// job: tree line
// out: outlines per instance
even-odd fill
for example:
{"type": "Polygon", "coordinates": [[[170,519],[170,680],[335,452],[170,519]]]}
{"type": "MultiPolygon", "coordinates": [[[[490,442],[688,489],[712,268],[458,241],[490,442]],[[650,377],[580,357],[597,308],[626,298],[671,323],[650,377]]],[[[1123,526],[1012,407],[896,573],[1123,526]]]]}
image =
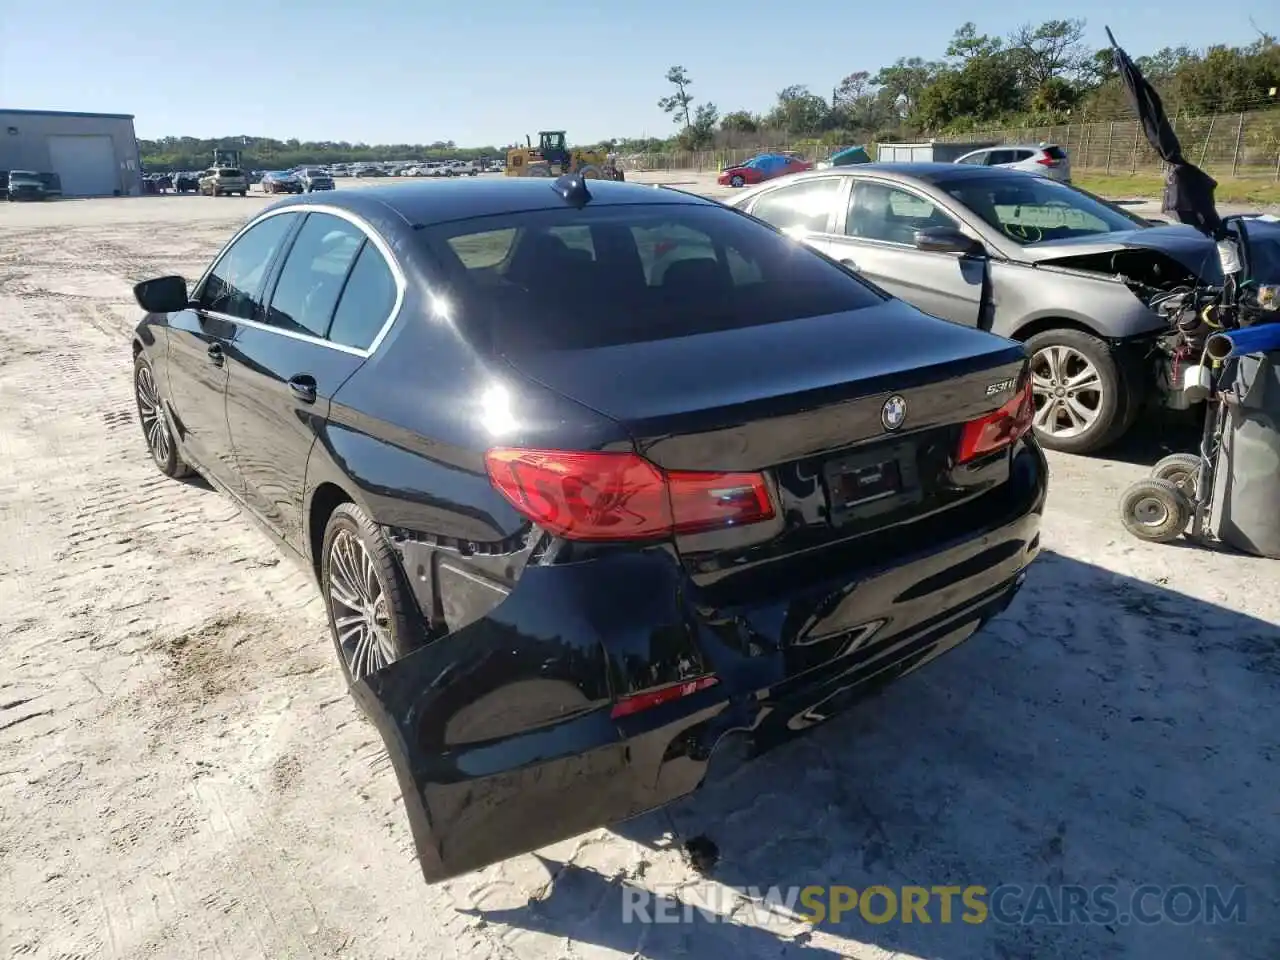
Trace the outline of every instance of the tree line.
{"type": "MultiPolygon", "coordinates": [[[[665,76],[669,91],[657,103],[674,121],[671,137],[615,140],[593,145],[627,153],[813,141],[830,144],[868,142],[1005,127],[1038,126],[1117,119],[1129,114],[1109,48],[1097,49],[1086,44],[1084,19],[1057,19],[1020,27],[1005,37],[982,33],[973,21],[960,25],[940,58],[904,57],[885,67],[852,71],[836,83],[828,96],[800,83],[785,87],[766,110],[736,109],[723,114],[713,100],[699,100],[688,69],[673,65],[665,76]]],[[[1174,47],[1136,58],[1139,66],[1160,92],[1170,115],[1202,116],[1280,106],[1280,46],[1273,35],[1258,30],[1258,39],[1244,46],[1174,47]]],[[[394,160],[464,159],[505,155],[505,148],[490,146],[463,148],[452,141],[381,145],[341,142],[306,142],[258,137],[170,138],[138,141],[144,166],[148,170],[200,169],[211,163],[214,148],[241,149],[245,166],[254,169],[285,169],[302,164],[394,160]]]]}
{"type": "MultiPolygon", "coordinates": [[[[982,33],[972,21],[959,26],[941,58],[904,57],[877,70],[856,70],[842,78],[827,97],[805,85],[791,85],[778,92],[774,105],[762,112],[740,109],[722,114],[714,101],[697,101],[688,69],[674,65],[664,77],[673,89],[657,103],[674,120],[679,130],[670,138],[628,144],[639,149],[702,149],[718,145],[745,145],[770,133],[775,143],[814,140],[829,143],[867,142],[928,134],[963,133],[971,130],[1109,120],[1129,114],[1110,48],[1096,49],[1086,44],[1084,19],[1059,19],[1021,26],[1006,37],[982,33]]],[[[1280,106],[1280,47],[1274,36],[1260,31],[1257,40],[1243,46],[1213,45],[1201,50],[1182,45],[1137,58],[1140,68],[1161,94],[1170,115],[1206,115],[1280,106]]]]}

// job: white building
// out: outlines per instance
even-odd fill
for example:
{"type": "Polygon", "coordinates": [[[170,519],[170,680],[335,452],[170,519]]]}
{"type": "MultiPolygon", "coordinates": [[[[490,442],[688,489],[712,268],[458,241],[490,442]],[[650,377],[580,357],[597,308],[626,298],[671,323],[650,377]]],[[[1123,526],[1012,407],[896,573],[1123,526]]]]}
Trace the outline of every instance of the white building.
{"type": "Polygon", "coordinates": [[[141,166],[132,115],[0,109],[0,171],[25,170],[59,174],[64,197],[105,196],[137,196],[141,191],[141,166]]]}

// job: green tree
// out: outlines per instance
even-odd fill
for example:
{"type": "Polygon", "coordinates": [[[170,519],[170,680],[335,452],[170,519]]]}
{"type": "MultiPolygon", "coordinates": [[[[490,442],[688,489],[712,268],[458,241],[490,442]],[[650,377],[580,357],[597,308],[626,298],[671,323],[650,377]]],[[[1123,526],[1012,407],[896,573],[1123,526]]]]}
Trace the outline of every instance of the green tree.
{"type": "Polygon", "coordinates": [[[673,66],[668,70],[665,79],[677,88],[675,92],[659,99],[658,106],[678,123],[683,122],[685,129],[693,125],[690,109],[694,97],[687,91],[692,82],[684,66],[673,66]]]}
{"type": "Polygon", "coordinates": [[[718,110],[715,104],[707,102],[698,105],[693,114],[692,122],[681,135],[680,144],[684,149],[693,150],[701,149],[712,144],[714,140],[716,128],[719,118],[718,110]]]}
{"type": "Polygon", "coordinates": [[[759,130],[759,122],[755,116],[748,111],[738,110],[727,114],[720,120],[720,129],[725,132],[740,134],[756,134],[759,130]]]}
{"type": "Polygon", "coordinates": [[[823,97],[813,94],[806,85],[792,85],[779,92],[776,105],[766,120],[766,126],[778,130],[784,130],[794,136],[810,136],[825,129],[830,115],[830,109],[823,97]]]}

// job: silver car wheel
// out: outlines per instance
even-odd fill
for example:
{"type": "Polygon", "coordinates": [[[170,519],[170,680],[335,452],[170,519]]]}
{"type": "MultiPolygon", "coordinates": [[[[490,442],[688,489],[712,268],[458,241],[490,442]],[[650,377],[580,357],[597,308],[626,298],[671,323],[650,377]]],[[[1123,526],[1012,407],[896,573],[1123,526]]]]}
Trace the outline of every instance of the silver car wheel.
{"type": "Polygon", "coordinates": [[[330,546],[327,589],[337,640],[352,679],[359,680],[390,664],[395,658],[387,598],[378,577],[373,560],[360,537],[353,532],[345,529],[337,533],[330,546]]]}
{"type": "Polygon", "coordinates": [[[1099,418],[1103,403],[1103,382],[1098,370],[1086,356],[1069,346],[1055,345],[1042,348],[1033,355],[1031,361],[1032,383],[1036,409],[1033,423],[1036,429],[1051,436],[1064,439],[1078,436],[1091,428],[1099,418]]]}
{"type": "Polygon", "coordinates": [[[151,370],[146,365],[140,365],[136,377],[136,398],[142,427],[148,448],[156,462],[162,466],[168,462],[172,447],[172,440],[164,416],[162,404],[151,370]]]}

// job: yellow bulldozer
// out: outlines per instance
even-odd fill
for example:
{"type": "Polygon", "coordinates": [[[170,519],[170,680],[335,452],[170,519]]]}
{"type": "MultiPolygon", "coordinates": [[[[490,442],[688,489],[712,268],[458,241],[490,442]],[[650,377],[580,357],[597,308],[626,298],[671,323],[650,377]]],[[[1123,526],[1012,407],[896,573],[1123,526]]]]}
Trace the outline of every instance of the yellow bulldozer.
{"type": "Polygon", "coordinates": [[[526,146],[513,146],[508,149],[505,172],[505,176],[557,177],[569,172],[577,172],[587,179],[623,179],[610,154],[597,150],[569,149],[566,144],[566,131],[539,131],[539,146],[534,147],[530,138],[526,136],[526,146]]]}

